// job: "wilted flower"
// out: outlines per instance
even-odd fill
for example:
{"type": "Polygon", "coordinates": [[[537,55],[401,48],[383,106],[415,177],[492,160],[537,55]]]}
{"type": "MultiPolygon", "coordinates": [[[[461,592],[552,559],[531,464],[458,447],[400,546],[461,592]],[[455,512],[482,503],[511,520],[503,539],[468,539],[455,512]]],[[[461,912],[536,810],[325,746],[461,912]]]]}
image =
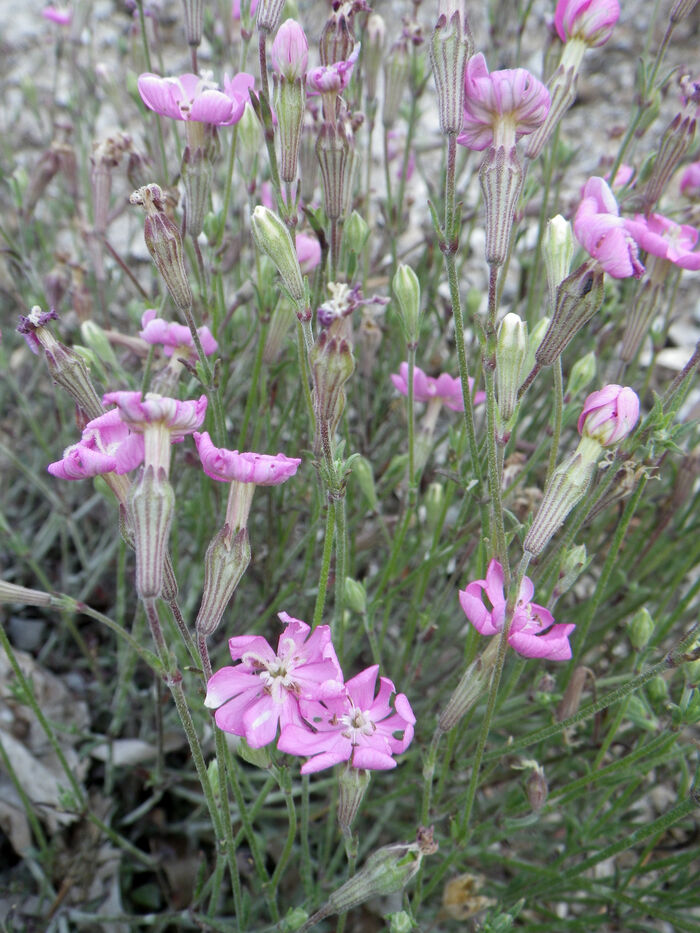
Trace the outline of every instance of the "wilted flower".
{"type": "Polygon", "coordinates": [[[467,62],[465,76],[464,122],[462,131],[456,141],[472,150],[483,150],[491,146],[505,146],[507,151],[514,145],[517,138],[534,132],[544,121],[549,110],[550,98],[549,93],[542,83],[526,70],[521,68],[496,71],[489,73],[483,54],[479,53],[467,62]]]}
{"type": "MultiPolygon", "coordinates": [[[[440,401],[452,410],[464,411],[464,404],[460,379],[444,373],[435,378],[427,376],[420,367],[414,366],[414,400],[422,402],[440,401]]],[[[404,395],[408,396],[408,362],[401,362],[399,369],[399,374],[391,374],[391,379],[396,389],[404,395]]],[[[486,396],[482,390],[474,395],[474,403],[479,404],[485,400],[486,396]]],[[[470,377],[469,382],[470,392],[473,387],[473,381],[470,377]]]]}
{"type": "Polygon", "coordinates": [[[301,774],[313,773],[343,761],[350,761],[354,768],[372,770],[384,770],[397,767],[393,755],[403,753],[412,740],[415,718],[405,694],[396,694],[393,709],[389,700],[396,691],[392,680],[380,676],[380,688],[375,698],[375,687],[379,666],[374,664],[347,682],[345,694],[323,700],[300,700],[301,715],[313,728],[292,723],[283,728],[277,746],[280,751],[310,758],[301,768],[301,774]]]}
{"type": "Polygon", "coordinates": [[[631,433],[639,417],[639,399],[632,388],[611,384],[598,391],[592,393],[586,398],[578,423],[578,430],[582,436],[594,439],[602,446],[606,447],[618,443],[631,433]]]}
{"type": "Polygon", "coordinates": [[[216,709],[215,718],[217,726],[226,732],[245,737],[251,747],[260,748],[274,741],[278,726],[303,725],[299,704],[301,699],[318,700],[342,695],[344,691],[343,676],[331,641],[330,628],[324,625],[318,626],[312,632],[308,625],[282,612],[278,616],[286,626],[280,637],[276,654],[265,638],[258,636],[240,636],[229,639],[230,656],[238,664],[220,669],[208,681],[205,706],[216,709]]]}
{"type": "Polygon", "coordinates": [[[297,458],[290,458],[280,453],[274,456],[248,452],[241,453],[214,446],[208,432],[199,433],[195,432],[194,438],[204,471],[211,478],[221,482],[230,482],[234,481],[259,485],[280,485],[296,473],[301,460],[297,458]]]}
{"type": "Polygon", "coordinates": [[[122,420],[133,430],[139,433],[144,433],[154,426],[164,426],[173,437],[180,438],[191,433],[203,423],[207,406],[207,399],[205,395],[196,400],[182,401],[148,392],[144,397],[140,391],[115,391],[103,395],[103,404],[117,404],[122,420]]]}
{"type": "Polygon", "coordinates": [[[144,442],[142,436],[131,432],[120,416],[118,409],[114,409],[87,423],[83,430],[80,442],[69,447],[64,452],[62,460],[50,464],[47,469],[52,476],[68,480],[77,480],[113,472],[119,474],[124,474],[134,469],[142,463],[144,458],[144,442]]]}
{"type": "MultiPolygon", "coordinates": [[[[534,585],[528,577],[524,577],[518,595],[508,636],[508,642],[515,651],[525,657],[564,660],[571,658],[569,635],[575,629],[575,624],[555,624],[551,614],[546,608],[531,602],[534,592],[534,585]]],[[[496,634],[502,630],[505,620],[507,601],[504,592],[504,579],[502,565],[494,558],[489,565],[485,580],[478,580],[468,584],[465,590],[459,592],[460,603],[469,621],[480,634],[488,636],[496,634]],[[489,605],[484,604],[485,593],[489,605]]]]}
{"type": "Polygon", "coordinates": [[[615,198],[608,184],[600,177],[591,177],[586,183],[583,190],[583,198],[577,210],[573,223],[575,235],[581,244],[594,259],[614,278],[639,277],[644,273],[644,267],[639,260],[637,245],[629,231],[629,222],[619,216],[619,209],[615,198]]]}

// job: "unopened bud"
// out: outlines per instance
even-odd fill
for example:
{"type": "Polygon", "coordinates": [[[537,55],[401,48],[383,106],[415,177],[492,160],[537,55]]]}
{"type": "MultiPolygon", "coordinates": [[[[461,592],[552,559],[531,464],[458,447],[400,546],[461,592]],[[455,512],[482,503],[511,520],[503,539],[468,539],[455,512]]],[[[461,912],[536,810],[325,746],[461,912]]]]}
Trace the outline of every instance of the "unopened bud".
{"type": "Polygon", "coordinates": [[[275,265],[290,296],[297,304],[302,303],[305,295],[303,279],[299,263],[289,231],[283,221],[275,213],[258,204],[251,216],[251,227],[256,244],[261,251],[270,258],[275,265]]]}
{"type": "Polygon", "coordinates": [[[370,232],[368,225],[360,214],[354,209],[344,225],[343,232],[345,243],[350,251],[358,255],[362,252],[367,242],[370,232]]]}
{"type": "Polygon", "coordinates": [[[290,81],[275,75],[274,107],[277,116],[280,153],[280,176],[283,181],[290,184],[296,179],[302,130],[305,110],[306,92],[302,77],[290,81]]]}
{"type": "Polygon", "coordinates": [[[129,497],[129,509],[130,523],[133,530],[136,559],[136,589],[142,599],[155,599],[160,595],[163,585],[163,569],[174,506],[174,493],[163,469],[159,469],[157,477],[153,468],[150,464],[144,471],[139,481],[132,487],[129,497]]]}
{"type": "Polygon", "coordinates": [[[257,7],[256,25],[259,31],[271,33],[276,30],[280,19],[285,0],[260,0],[257,7]]]}
{"type": "Polygon", "coordinates": [[[585,545],[580,545],[570,548],[565,552],[560,563],[559,576],[553,592],[553,597],[557,599],[569,590],[585,568],[587,563],[587,553],[585,545]]]}
{"type": "Polygon", "coordinates": [[[508,423],[516,411],[518,390],[524,377],[523,366],[528,349],[527,325],[517,314],[510,312],[503,318],[498,331],[496,354],[496,387],[499,413],[504,423],[508,423]]]}
{"type": "Polygon", "coordinates": [[[195,625],[198,634],[206,637],[212,634],[217,628],[238,584],[250,562],[251,552],[247,531],[243,527],[234,536],[226,523],[223,528],[211,541],[206,552],[204,564],[204,583],[202,600],[195,625]]]}
{"type": "Polygon", "coordinates": [[[406,88],[410,71],[410,55],[407,41],[404,37],[394,43],[390,50],[385,62],[384,71],[385,82],[382,118],[383,124],[386,128],[391,128],[397,120],[403,95],[406,88]]]}
{"type": "Polygon", "coordinates": [[[633,648],[638,652],[643,650],[649,642],[654,630],[654,622],[652,617],[646,607],[642,607],[634,616],[629,623],[627,627],[627,631],[628,637],[633,648]]]}
{"type": "Polygon", "coordinates": [[[143,187],[132,193],[129,200],[131,204],[142,206],[146,212],[144,231],[144,238],[148,249],[177,307],[184,312],[189,312],[193,303],[192,293],[185,268],[182,240],[179,229],[165,212],[165,200],[162,191],[158,185],[152,184],[143,187]]]}
{"type": "Polygon", "coordinates": [[[356,479],[361,491],[370,507],[375,512],[379,510],[379,505],[371,463],[366,458],[359,456],[353,461],[352,468],[352,474],[356,479]]]}
{"type": "Polygon", "coordinates": [[[117,371],[120,369],[120,365],[115,355],[105,331],[93,321],[84,321],[80,326],[81,336],[86,346],[93,351],[99,360],[117,371]]]}
{"type": "Polygon", "coordinates": [[[537,765],[532,771],[526,782],[526,789],[528,800],[533,811],[537,812],[543,808],[548,796],[548,784],[543,770],[541,766],[537,765]]]}
{"type": "Polygon", "coordinates": [[[410,915],[407,911],[402,910],[397,912],[388,914],[385,919],[389,920],[389,933],[411,933],[415,928],[414,922],[410,915]]]}
{"type": "MultiPolygon", "coordinates": [[[[647,682],[646,687],[647,694],[651,702],[655,704],[659,704],[665,701],[668,697],[668,687],[665,679],[660,675],[656,675],[647,682]]],[[[700,664],[697,671],[700,680],[700,664]]],[[[699,662],[694,662],[697,666],[699,662]]],[[[696,679],[695,683],[699,682],[696,679]]]]}
{"type": "Polygon", "coordinates": [[[646,184],[643,196],[643,206],[645,215],[650,213],[663,193],[667,184],[692,142],[695,134],[696,120],[694,116],[678,113],[666,129],[662,137],[649,179],[646,184]]]}
{"type": "Polygon", "coordinates": [[[339,826],[343,835],[348,835],[355,820],[371,779],[371,771],[355,768],[348,764],[343,770],[339,778],[339,796],[337,813],[339,826]]]}
{"type": "Polygon", "coordinates": [[[345,11],[349,8],[349,4],[330,14],[322,30],[319,42],[319,53],[322,66],[328,66],[348,59],[355,45],[355,39],[352,24],[352,13],[349,17],[345,11]]]}
{"type": "Polygon", "coordinates": [[[550,299],[550,307],[554,309],[558,287],[569,274],[574,251],[574,243],[572,227],[571,223],[558,214],[548,222],[544,235],[542,247],[550,299]]]}
{"type": "Polygon", "coordinates": [[[270,56],[273,67],[277,73],[285,78],[287,82],[293,82],[297,79],[303,78],[306,72],[308,63],[308,43],[302,27],[293,19],[287,19],[280,27],[272,44],[270,56]]]}
{"type": "Polygon", "coordinates": [[[604,447],[618,444],[630,434],[636,425],[639,415],[639,398],[632,388],[611,384],[604,386],[601,390],[591,393],[586,399],[578,423],[578,428],[583,440],[589,438],[604,447]]]}
{"type": "Polygon", "coordinates": [[[575,361],[571,369],[566,390],[566,395],[571,399],[576,398],[592,381],[595,377],[597,367],[596,356],[593,350],[589,352],[575,361]]]}
{"type": "Polygon", "coordinates": [[[393,279],[392,288],[399,304],[399,315],[406,342],[409,347],[415,348],[418,342],[421,295],[420,283],[416,274],[412,268],[402,263],[398,267],[393,279]]]}
{"type": "Polygon", "coordinates": [[[255,161],[260,150],[261,137],[260,124],[251,103],[247,102],[244,109],[243,114],[237,125],[237,140],[236,153],[240,166],[245,177],[254,177],[254,169],[255,161]]]}
{"type": "Polygon", "coordinates": [[[362,583],[346,576],[345,581],[345,602],[348,607],[358,614],[363,614],[366,612],[367,602],[366,590],[362,583]]]}
{"type": "Polygon", "coordinates": [[[485,221],[486,233],[486,261],[492,265],[500,265],[504,263],[508,253],[515,210],[519,199],[523,180],[523,171],[514,145],[507,153],[504,145],[488,150],[479,170],[479,179],[483,195],[486,215],[485,221]]]}
{"type": "Polygon", "coordinates": [[[365,87],[367,100],[372,100],[376,99],[377,80],[383,57],[386,34],[386,28],[384,20],[380,14],[372,12],[367,19],[364,36],[363,49],[365,72],[365,87]]]}
{"type": "Polygon", "coordinates": [[[433,533],[437,528],[442,516],[445,502],[445,493],[443,484],[439,482],[432,482],[429,485],[424,498],[424,504],[426,515],[426,526],[429,532],[433,533]]]}

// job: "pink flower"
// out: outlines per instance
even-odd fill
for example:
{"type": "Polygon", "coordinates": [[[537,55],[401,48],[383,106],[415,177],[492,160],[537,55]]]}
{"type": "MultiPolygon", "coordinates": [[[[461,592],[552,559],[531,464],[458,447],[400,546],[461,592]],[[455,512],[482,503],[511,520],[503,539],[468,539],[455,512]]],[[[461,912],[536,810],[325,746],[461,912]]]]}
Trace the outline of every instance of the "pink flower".
{"type": "Polygon", "coordinates": [[[43,18],[61,26],[70,26],[72,19],[72,11],[69,9],[62,8],[50,5],[41,10],[43,18]]]}
{"type": "Polygon", "coordinates": [[[640,214],[636,215],[633,221],[627,221],[627,228],[640,247],[651,255],[665,259],[683,269],[694,270],[700,269],[700,251],[694,251],[698,241],[698,231],[692,226],[678,224],[662,215],[653,213],[647,217],[640,214]]]}
{"type": "MultiPolygon", "coordinates": [[[[416,401],[425,402],[439,400],[449,408],[458,411],[464,411],[464,405],[460,380],[444,373],[436,378],[427,376],[417,365],[414,369],[414,397],[416,401]]],[[[392,374],[391,379],[395,387],[401,394],[408,396],[408,362],[401,362],[399,369],[399,374],[392,374]]],[[[484,392],[480,391],[474,395],[474,404],[480,404],[485,400],[486,396],[484,392]]],[[[473,379],[469,378],[469,384],[470,392],[473,388],[473,379]]]]}
{"type": "Polygon", "coordinates": [[[286,80],[290,82],[303,77],[306,71],[308,63],[308,43],[302,27],[294,19],[287,19],[280,27],[272,44],[270,56],[273,67],[278,74],[283,75],[286,80]]]}
{"type": "Polygon", "coordinates": [[[64,452],[62,460],[50,464],[47,469],[52,476],[68,480],[77,480],[112,472],[123,474],[133,470],[144,461],[144,442],[142,436],[132,433],[122,421],[116,408],[87,423],[83,431],[81,441],[67,448],[64,452]]]}
{"type": "MultiPolygon", "coordinates": [[[[515,651],[525,657],[564,660],[571,658],[571,650],[568,639],[575,626],[574,624],[555,624],[552,615],[546,608],[531,602],[534,592],[534,585],[528,577],[523,577],[508,636],[508,642],[515,651]]],[[[494,558],[489,565],[485,580],[478,580],[468,584],[465,590],[459,592],[460,603],[468,620],[481,635],[490,636],[500,632],[503,627],[507,602],[504,592],[503,566],[494,558]],[[489,604],[484,603],[484,592],[489,604]]]]}
{"type": "Polygon", "coordinates": [[[203,423],[207,407],[207,398],[205,394],[196,400],[182,401],[148,392],[144,397],[140,391],[116,391],[103,395],[103,404],[115,404],[119,410],[122,421],[137,433],[143,433],[151,426],[165,426],[173,438],[181,438],[191,433],[203,423]]]}
{"type": "Polygon", "coordinates": [[[634,168],[628,164],[622,163],[618,168],[614,178],[611,183],[609,171],[604,177],[604,180],[609,183],[610,187],[618,190],[623,188],[628,185],[628,184],[635,174],[634,168]]]}
{"type": "Polygon", "coordinates": [[[296,251],[302,274],[307,275],[319,265],[321,257],[321,247],[317,237],[304,234],[296,234],[296,251]]]}
{"type": "Polygon", "coordinates": [[[618,443],[631,433],[639,417],[639,399],[633,389],[614,384],[610,384],[591,394],[586,398],[578,423],[578,430],[581,435],[595,440],[604,447],[618,443]]]}
{"type": "Polygon", "coordinates": [[[683,172],[680,183],[680,191],[686,197],[695,200],[700,198],[700,160],[687,166],[683,172]]]}
{"type": "Polygon", "coordinates": [[[607,42],[620,15],[620,8],[618,0],[557,0],[554,23],[558,34],[563,43],[573,38],[580,40],[592,47],[601,46],[607,42]]]}
{"type": "MultiPolygon", "coordinates": [[[[147,309],[142,316],[140,336],[151,345],[163,345],[165,356],[170,357],[176,352],[184,356],[192,357],[196,355],[191,332],[187,326],[169,322],[156,317],[157,312],[153,309],[147,309]]],[[[205,354],[210,355],[218,349],[218,345],[207,326],[198,328],[198,334],[205,354]]]]}
{"type": "Polygon", "coordinates": [[[550,107],[550,95],[544,85],[526,70],[521,68],[494,71],[489,73],[483,54],[479,53],[468,60],[465,75],[465,95],[463,131],[457,140],[461,145],[474,150],[483,150],[491,146],[505,146],[508,151],[515,144],[516,138],[532,133],[544,122],[550,107]]]}
{"type": "Polygon", "coordinates": [[[282,454],[274,456],[247,452],[241,453],[213,446],[208,432],[198,433],[193,435],[204,471],[210,478],[222,482],[238,482],[269,486],[281,484],[296,473],[301,460],[297,458],[289,458],[282,454]]]}
{"type": "Polygon", "coordinates": [[[619,209],[613,193],[602,177],[592,177],[586,183],[583,190],[583,198],[577,210],[573,223],[575,235],[581,244],[594,259],[614,278],[639,277],[644,273],[644,267],[639,260],[637,245],[628,230],[628,222],[619,216],[619,209]]]}
{"type": "Polygon", "coordinates": [[[280,637],[276,654],[262,636],[242,636],[231,638],[228,642],[232,659],[241,663],[220,669],[208,681],[205,706],[216,709],[215,719],[217,726],[226,732],[245,737],[250,747],[259,748],[271,743],[276,736],[278,726],[303,725],[299,707],[300,700],[318,700],[340,695],[344,692],[343,677],[331,640],[329,627],[321,624],[312,631],[308,625],[281,612],[278,617],[286,626],[280,637]]]}
{"type": "Polygon", "coordinates": [[[346,88],[351,78],[354,66],[360,52],[360,43],[357,43],[347,60],[334,63],[330,65],[317,67],[307,74],[306,84],[307,94],[311,96],[326,93],[334,93],[338,94],[346,88]]]}
{"type": "Polygon", "coordinates": [[[397,766],[393,756],[406,750],[413,737],[415,718],[405,694],[396,694],[393,709],[389,701],[396,688],[390,679],[381,676],[379,690],[375,698],[375,685],[379,668],[376,664],[346,682],[346,694],[322,700],[301,700],[300,705],[301,714],[309,726],[291,723],[282,729],[277,746],[279,750],[311,759],[301,767],[301,774],[313,773],[350,759],[353,767],[371,770],[387,770],[397,766]]]}
{"type": "Polygon", "coordinates": [[[254,78],[246,73],[237,74],[232,80],[225,76],[223,92],[213,82],[190,73],[175,77],[163,77],[150,73],[139,75],[138,88],[142,99],[147,107],[159,114],[176,120],[200,122],[219,126],[235,124],[242,116],[248,97],[248,88],[253,86],[254,78]]]}

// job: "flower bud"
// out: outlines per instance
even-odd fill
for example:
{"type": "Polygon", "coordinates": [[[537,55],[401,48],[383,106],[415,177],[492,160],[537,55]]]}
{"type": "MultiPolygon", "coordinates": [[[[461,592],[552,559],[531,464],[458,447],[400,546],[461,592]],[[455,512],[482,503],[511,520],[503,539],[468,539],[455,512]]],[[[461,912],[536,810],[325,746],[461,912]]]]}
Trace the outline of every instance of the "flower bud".
{"type": "Polygon", "coordinates": [[[283,181],[290,184],[296,179],[306,100],[305,86],[302,77],[290,81],[275,75],[274,106],[278,121],[278,127],[280,154],[280,176],[283,181]]]}
{"type": "MultiPolygon", "coordinates": [[[[662,704],[668,697],[668,686],[665,679],[660,675],[656,675],[647,682],[646,687],[646,691],[650,701],[654,704],[662,704]]],[[[697,673],[700,674],[700,669],[697,673]]],[[[693,662],[696,664],[699,662],[693,662]]]]}
{"type": "Polygon", "coordinates": [[[545,335],[536,353],[536,363],[540,366],[549,366],[560,356],[566,347],[583,326],[588,322],[601,307],[604,295],[604,272],[595,260],[588,260],[561,282],[557,290],[555,311],[545,335]]]}
{"type": "MultiPolygon", "coordinates": [[[[687,685],[691,688],[696,689],[700,684],[700,659],[686,662],[682,666],[687,685]]],[[[668,691],[665,680],[660,677],[657,679],[662,681],[664,688],[664,698],[668,691]]],[[[648,685],[651,687],[651,683],[648,685]]]]}
{"type": "Polygon", "coordinates": [[[140,598],[144,600],[157,598],[161,593],[163,585],[163,569],[174,506],[174,492],[168,481],[164,470],[160,469],[157,476],[152,466],[147,466],[139,481],[132,487],[129,497],[129,508],[130,522],[133,529],[136,558],[136,588],[140,598]]]}
{"type": "Polygon", "coordinates": [[[499,413],[504,423],[508,423],[516,411],[518,390],[521,384],[523,375],[523,364],[526,358],[528,349],[527,326],[516,313],[510,312],[503,318],[498,331],[496,354],[496,388],[499,413]]]}
{"type": "Polygon", "coordinates": [[[271,47],[270,57],[274,70],[291,83],[305,75],[308,63],[308,43],[304,32],[299,23],[292,19],[287,19],[280,27],[271,47]]]}
{"type": "Polygon", "coordinates": [[[420,284],[417,276],[413,269],[407,265],[402,263],[398,267],[392,282],[392,288],[399,304],[399,316],[407,345],[411,348],[415,348],[418,342],[421,295],[420,284]]]}
{"type": "Polygon", "coordinates": [[[629,623],[627,627],[627,631],[628,637],[633,648],[638,652],[643,650],[646,646],[654,631],[654,622],[652,617],[646,607],[642,607],[634,616],[629,623]]]}
{"type": "Polygon", "coordinates": [[[201,636],[209,636],[216,630],[235,590],[250,562],[251,552],[246,528],[241,528],[234,536],[227,523],[223,528],[211,541],[206,552],[204,564],[204,584],[202,600],[195,624],[197,633],[201,636]]]}
{"type": "Polygon", "coordinates": [[[543,770],[541,766],[537,765],[532,771],[526,782],[526,789],[528,800],[533,811],[537,812],[543,808],[548,796],[548,784],[543,770]]]}
{"type": "Polygon", "coordinates": [[[593,350],[576,360],[571,369],[565,395],[572,399],[576,398],[590,383],[595,378],[597,366],[596,361],[596,356],[593,350]]]}
{"type": "Polygon", "coordinates": [[[350,346],[345,339],[329,336],[330,331],[323,331],[309,354],[309,358],[314,386],[314,408],[319,422],[333,423],[342,411],[342,406],[339,413],[337,408],[345,382],[349,379],[355,367],[355,363],[350,346]]]}
{"type": "Polygon", "coordinates": [[[331,13],[322,30],[319,42],[319,53],[322,66],[329,66],[339,62],[346,61],[350,56],[355,45],[355,39],[352,21],[354,17],[352,13],[347,15],[346,11],[350,5],[341,6],[337,11],[331,13]]]}
{"type": "Polygon", "coordinates": [[[385,81],[382,119],[384,127],[391,128],[397,120],[402,98],[407,84],[410,71],[410,55],[406,38],[401,38],[394,43],[385,61],[384,72],[385,81]]]}
{"type": "Polygon", "coordinates": [[[345,602],[348,607],[358,614],[363,614],[366,612],[367,604],[366,590],[362,583],[346,576],[345,581],[345,602]]]}
{"type": "Polygon", "coordinates": [[[619,443],[631,433],[639,417],[639,399],[632,388],[611,384],[596,392],[592,393],[586,398],[578,423],[578,429],[583,438],[591,438],[604,447],[619,443]]]}
{"type": "Polygon", "coordinates": [[[402,910],[397,912],[388,914],[386,918],[389,920],[389,933],[410,933],[415,927],[414,921],[406,911],[402,910]]]}
{"type": "Polygon", "coordinates": [[[519,199],[523,180],[523,170],[518,158],[515,145],[507,152],[504,146],[488,150],[479,170],[479,179],[483,195],[486,215],[485,221],[486,231],[486,261],[492,265],[501,265],[507,257],[515,210],[519,199]]]}
{"type": "Polygon", "coordinates": [[[81,336],[86,346],[93,351],[99,360],[117,371],[120,369],[120,365],[104,330],[94,322],[89,320],[83,322],[80,326],[81,336]]]}
{"type": "Polygon", "coordinates": [[[339,777],[339,794],[337,814],[339,826],[343,835],[349,835],[354,822],[371,779],[371,771],[355,768],[348,764],[344,768],[339,777]]]}
{"type": "Polygon", "coordinates": [[[680,22],[688,16],[693,10],[699,0],[677,0],[671,11],[670,18],[671,23],[675,24],[680,22]]]}
{"type": "Polygon", "coordinates": [[[275,265],[289,294],[295,303],[299,304],[304,302],[305,291],[300,266],[289,231],[281,219],[267,208],[258,204],[251,216],[251,224],[253,236],[260,251],[269,257],[275,265]]]}
{"type": "Polygon", "coordinates": [[[568,549],[564,554],[560,563],[559,576],[553,592],[553,598],[557,599],[571,588],[587,565],[587,553],[585,545],[579,545],[568,549]]]}
{"type": "Polygon", "coordinates": [[[373,12],[368,16],[364,35],[363,50],[365,73],[365,87],[367,100],[371,101],[376,98],[377,80],[383,57],[386,34],[386,28],[384,20],[380,14],[373,12]]]}
{"type": "Polygon", "coordinates": [[[379,510],[379,504],[375,486],[372,465],[366,458],[359,456],[353,461],[352,468],[352,474],[356,479],[361,491],[370,507],[375,512],[379,510]]]}
{"type": "Polygon", "coordinates": [[[343,232],[345,243],[350,251],[358,255],[363,251],[368,239],[370,231],[368,225],[360,214],[354,209],[344,225],[343,232]]]}
{"type": "Polygon", "coordinates": [[[143,206],[146,212],[144,231],[144,238],[148,249],[177,307],[188,313],[193,303],[192,293],[185,269],[182,239],[178,228],[165,212],[165,199],[159,185],[151,184],[134,191],[129,198],[131,204],[143,206]]]}
{"type": "Polygon", "coordinates": [[[433,534],[437,528],[443,512],[445,497],[444,487],[442,483],[438,482],[431,482],[427,488],[424,499],[424,504],[426,515],[426,526],[429,532],[433,534]]]}
{"type": "Polygon", "coordinates": [[[344,191],[346,167],[350,150],[350,142],[342,124],[334,124],[324,121],[316,143],[315,149],[321,171],[324,197],[324,207],[329,220],[336,220],[342,216],[345,204],[344,191]]]}
{"type": "Polygon", "coordinates": [[[487,691],[491,681],[492,671],[497,659],[498,647],[498,639],[491,639],[482,655],[468,665],[445,707],[441,712],[438,719],[438,727],[443,734],[449,732],[463,717],[468,711],[487,691]]]}
{"type": "Polygon", "coordinates": [[[542,246],[551,306],[554,309],[558,287],[569,274],[574,248],[573,232],[571,223],[558,214],[549,221],[544,234],[542,246]]]}
{"type": "Polygon", "coordinates": [[[678,113],[665,130],[655,158],[650,176],[646,184],[643,195],[643,212],[648,215],[653,209],[663,193],[667,184],[692,142],[695,134],[696,120],[694,116],[678,113]]]}
{"type": "Polygon", "coordinates": [[[237,138],[236,155],[244,177],[253,177],[255,161],[260,150],[261,139],[260,124],[251,104],[247,102],[240,120],[237,125],[237,138]]]}
{"type": "Polygon", "coordinates": [[[590,484],[601,449],[600,444],[594,439],[583,436],[577,450],[555,469],[545,490],[536,515],[523,543],[523,549],[533,557],[537,557],[544,549],[551,538],[558,530],[569,513],[585,494],[590,484]]]}
{"type": "Polygon", "coordinates": [[[457,134],[461,132],[464,119],[464,94],[466,62],[474,53],[474,45],[467,21],[464,5],[460,3],[461,9],[450,9],[450,3],[445,13],[441,2],[439,15],[430,44],[430,55],[437,92],[440,129],[443,134],[457,134]]]}

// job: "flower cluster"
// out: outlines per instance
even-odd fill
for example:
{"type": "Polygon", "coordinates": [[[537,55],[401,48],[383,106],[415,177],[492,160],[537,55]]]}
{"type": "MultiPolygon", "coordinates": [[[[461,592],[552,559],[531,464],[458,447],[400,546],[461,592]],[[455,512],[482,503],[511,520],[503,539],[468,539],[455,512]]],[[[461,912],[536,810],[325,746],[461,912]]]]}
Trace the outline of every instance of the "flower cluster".
{"type": "Polygon", "coordinates": [[[396,691],[390,679],[381,677],[379,691],[375,694],[378,666],[372,666],[345,683],[332,643],[329,626],[319,626],[312,632],[308,625],[282,612],[278,616],[285,625],[276,652],[262,636],[242,636],[230,638],[229,646],[232,659],[240,663],[220,669],[208,681],[205,706],[216,709],[215,722],[222,730],[245,738],[251,747],[258,748],[271,744],[280,730],[277,749],[309,759],[300,769],[305,775],[344,761],[359,769],[385,770],[397,766],[393,756],[404,751],[412,740],[415,717],[404,694],[396,694],[393,709],[389,700],[396,691]]]}
{"type": "MultiPolygon", "coordinates": [[[[546,608],[532,602],[535,587],[529,577],[523,577],[508,634],[508,642],[515,651],[525,657],[564,660],[571,658],[571,648],[568,640],[575,624],[555,624],[553,617],[546,608]]],[[[493,558],[488,567],[485,579],[471,582],[459,595],[460,603],[468,620],[481,635],[491,636],[501,631],[505,620],[507,602],[504,590],[504,578],[502,565],[493,558]],[[490,607],[485,604],[484,595],[487,599],[490,607]]]]}

